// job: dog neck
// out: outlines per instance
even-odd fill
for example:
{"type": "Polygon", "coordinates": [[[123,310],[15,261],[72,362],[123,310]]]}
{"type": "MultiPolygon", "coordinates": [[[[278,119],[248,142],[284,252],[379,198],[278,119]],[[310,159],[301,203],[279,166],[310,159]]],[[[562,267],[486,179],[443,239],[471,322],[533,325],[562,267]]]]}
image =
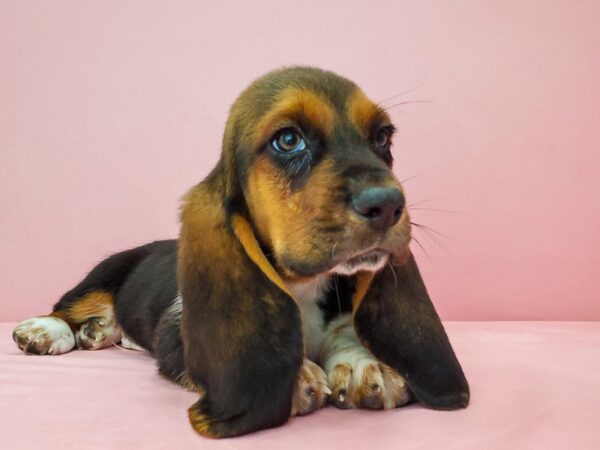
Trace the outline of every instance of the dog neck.
{"type": "MultiPolygon", "coordinates": [[[[302,303],[294,290],[295,288],[299,293],[310,293],[312,289],[317,295],[317,289],[325,289],[328,278],[328,274],[323,274],[324,280],[318,278],[320,275],[310,280],[306,283],[294,283],[295,287],[291,289],[267,258],[261,249],[253,230],[249,222],[239,214],[233,214],[231,217],[231,223],[234,232],[245,251],[249,257],[265,275],[266,277],[290,297],[298,304],[302,303]]],[[[373,274],[368,272],[360,272],[356,274],[356,286],[354,296],[352,301],[354,311],[366,294],[373,278],[373,274]]]]}
{"type": "Polygon", "coordinates": [[[304,304],[318,301],[329,289],[332,276],[328,274],[321,274],[308,279],[289,281],[286,283],[292,292],[293,292],[296,299],[300,304],[304,304]]]}

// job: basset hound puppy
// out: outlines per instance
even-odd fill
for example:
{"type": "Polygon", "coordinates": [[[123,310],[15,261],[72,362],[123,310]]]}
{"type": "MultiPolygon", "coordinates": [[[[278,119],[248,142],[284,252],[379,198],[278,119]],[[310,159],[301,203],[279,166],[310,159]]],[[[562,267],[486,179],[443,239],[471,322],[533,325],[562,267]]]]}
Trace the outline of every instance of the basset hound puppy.
{"type": "Polygon", "coordinates": [[[13,338],[24,353],[58,355],[76,349],[97,350],[120,342],[123,347],[147,350],[155,357],[161,375],[199,394],[199,400],[188,409],[191,425],[200,435],[217,438],[230,437],[284,424],[290,416],[308,414],[329,401],[339,408],[389,409],[404,405],[412,399],[436,409],[464,408],[469,402],[469,387],[424,285],[409,247],[412,231],[402,186],[392,171],[391,145],[394,127],[386,111],[368,98],[353,82],[328,71],[306,67],[291,67],[271,72],[252,83],[233,104],[224,132],[221,158],[210,174],[186,194],[181,211],[181,231],[178,239],[155,242],[115,254],[98,264],[79,284],[62,296],[50,315],[24,321],[15,328],[13,338]]]}

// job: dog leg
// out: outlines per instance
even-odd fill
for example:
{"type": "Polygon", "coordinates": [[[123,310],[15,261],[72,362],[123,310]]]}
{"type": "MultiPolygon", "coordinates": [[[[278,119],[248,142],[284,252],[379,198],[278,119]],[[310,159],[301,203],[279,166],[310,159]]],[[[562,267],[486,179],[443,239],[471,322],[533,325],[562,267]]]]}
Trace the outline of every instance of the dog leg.
{"type": "Polygon", "coordinates": [[[94,350],[109,346],[121,339],[121,330],[116,323],[113,306],[113,299],[111,294],[99,291],[95,291],[86,294],[67,303],[59,303],[57,308],[51,315],[27,320],[17,325],[13,332],[13,339],[19,348],[25,353],[42,355],[59,355],[70,351],[74,348],[94,350]]]}
{"type": "Polygon", "coordinates": [[[346,409],[351,408],[389,409],[404,405],[411,399],[410,391],[403,377],[390,367],[378,361],[360,342],[353,327],[351,314],[343,314],[329,324],[326,337],[321,348],[321,359],[332,392],[331,399],[335,406],[346,409]]]}

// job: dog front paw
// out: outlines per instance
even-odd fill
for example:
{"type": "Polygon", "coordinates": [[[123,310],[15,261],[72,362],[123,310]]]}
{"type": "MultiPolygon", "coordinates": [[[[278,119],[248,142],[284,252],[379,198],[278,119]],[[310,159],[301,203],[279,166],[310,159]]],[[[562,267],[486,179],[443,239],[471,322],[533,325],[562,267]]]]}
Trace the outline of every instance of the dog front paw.
{"type": "Polygon", "coordinates": [[[331,394],[324,371],[316,363],[304,358],[304,362],[300,370],[293,394],[291,416],[308,414],[324,406],[327,400],[328,395],[331,394]]]}
{"type": "Polygon", "coordinates": [[[328,373],[328,378],[331,390],[331,401],[336,407],[344,409],[352,408],[389,409],[405,405],[410,399],[410,392],[404,378],[388,366],[372,358],[366,357],[336,364],[328,373]]]}
{"type": "Polygon", "coordinates": [[[322,359],[332,393],[331,400],[336,407],[346,409],[353,408],[390,409],[404,405],[410,401],[411,397],[410,390],[404,378],[392,368],[377,360],[360,342],[353,327],[350,315],[344,315],[332,322],[322,349],[322,359]]]}

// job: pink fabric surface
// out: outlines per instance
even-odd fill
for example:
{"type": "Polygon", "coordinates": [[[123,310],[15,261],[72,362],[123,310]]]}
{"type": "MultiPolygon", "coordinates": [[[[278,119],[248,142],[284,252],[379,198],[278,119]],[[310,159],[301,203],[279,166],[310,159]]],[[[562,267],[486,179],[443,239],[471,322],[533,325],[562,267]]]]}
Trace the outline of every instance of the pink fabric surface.
{"type": "Polygon", "coordinates": [[[27,356],[19,353],[10,338],[13,323],[0,323],[0,447],[18,449],[44,448],[111,449],[296,449],[381,449],[392,448],[415,449],[599,449],[600,444],[600,322],[448,322],[446,327],[471,384],[473,402],[465,411],[437,412],[416,405],[392,411],[339,410],[329,407],[307,417],[295,418],[282,427],[228,440],[212,441],[196,435],[188,424],[186,410],[197,397],[160,378],[155,372],[153,360],[146,354],[114,348],[100,351],[77,351],[61,356],[27,356]]]}

